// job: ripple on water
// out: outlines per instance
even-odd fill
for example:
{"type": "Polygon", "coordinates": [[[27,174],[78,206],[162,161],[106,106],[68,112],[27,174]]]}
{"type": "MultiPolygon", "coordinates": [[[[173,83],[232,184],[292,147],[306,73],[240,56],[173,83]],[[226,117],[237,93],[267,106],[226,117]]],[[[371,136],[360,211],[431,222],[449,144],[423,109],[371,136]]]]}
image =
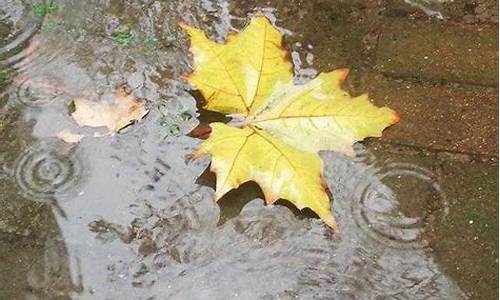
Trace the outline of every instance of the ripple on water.
{"type": "Polygon", "coordinates": [[[27,1],[15,0],[5,0],[0,3],[0,59],[4,59],[14,54],[16,50],[32,37],[40,29],[42,21],[41,19],[33,17],[28,9],[28,4],[23,3],[27,1]]]}
{"type": "Polygon", "coordinates": [[[52,140],[38,142],[23,152],[17,160],[15,167],[15,179],[23,194],[28,198],[37,201],[48,201],[57,193],[68,193],[78,184],[82,171],[80,162],[73,152],[74,148],[52,140]]]}
{"type": "Polygon", "coordinates": [[[69,44],[63,46],[53,36],[39,35],[35,35],[27,42],[27,46],[14,55],[2,61],[11,75],[13,84],[11,89],[11,97],[21,104],[30,107],[42,107],[50,104],[54,102],[59,102],[73,95],[64,85],[59,82],[58,75],[54,70],[63,68],[56,59],[62,57],[64,49],[67,49],[69,44]]]}
{"type": "Polygon", "coordinates": [[[352,212],[357,226],[370,237],[381,243],[392,247],[406,249],[427,247],[427,243],[422,237],[427,221],[431,215],[435,217],[445,217],[448,205],[445,195],[442,191],[438,181],[430,170],[410,163],[390,163],[383,166],[374,174],[362,182],[355,191],[355,199],[352,203],[352,212]]]}
{"type": "Polygon", "coordinates": [[[26,7],[20,0],[6,0],[4,1],[0,1],[0,97],[3,96],[6,91],[6,87],[11,84],[15,75],[14,69],[10,67],[11,63],[9,62],[16,58],[19,52],[21,52],[26,45],[29,39],[34,36],[40,27],[40,22],[31,18],[27,12],[26,7]]]}
{"type": "MultiPolygon", "coordinates": [[[[52,61],[62,55],[62,51],[72,45],[70,41],[61,42],[60,38],[53,34],[40,32],[45,18],[35,17],[31,9],[31,5],[25,1],[8,0],[5,4],[0,2],[0,87],[10,85],[9,92],[15,100],[24,105],[35,107],[46,106],[67,92],[52,79],[50,75],[40,75],[55,67],[49,65],[52,61]]],[[[2,90],[0,94],[1,97],[6,90],[2,90]]]]}
{"type": "Polygon", "coordinates": [[[65,91],[61,88],[55,85],[51,84],[49,80],[46,80],[40,76],[35,78],[18,78],[15,93],[15,97],[21,104],[32,107],[40,107],[45,106],[56,101],[61,101],[68,96],[65,91]]]}

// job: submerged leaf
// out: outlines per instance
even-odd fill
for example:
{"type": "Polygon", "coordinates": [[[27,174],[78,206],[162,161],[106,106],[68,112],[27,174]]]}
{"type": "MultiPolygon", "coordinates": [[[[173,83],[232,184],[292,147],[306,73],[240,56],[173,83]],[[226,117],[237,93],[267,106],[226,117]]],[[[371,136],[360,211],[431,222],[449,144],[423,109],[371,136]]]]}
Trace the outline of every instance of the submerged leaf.
{"type": "Polygon", "coordinates": [[[194,63],[194,72],[185,78],[202,93],[206,100],[206,109],[245,117],[242,122],[234,122],[244,128],[236,128],[220,123],[213,123],[210,136],[196,153],[196,157],[207,154],[212,156],[211,168],[217,174],[216,193],[217,200],[229,191],[248,181],[256,181],[262,189],[268,205],[281,198],[288,200],[300,209],[308,206],[328,225],[336,231],[336,225],[330,209],[330,204],[322,177],[322,162],[317,152],[324,150],[331,150],[353,156],[352,144],[367,137],[380,137],[383,129],[400,120],[395,112],[385,107],[379,108],[370,103],[367,95],[352,97],[340,87],[349,71],[342,69],[322,74],[304,85],[294,85],[290,62],[286,59],[287,53],[281,46],[281,35],[265,17],[254,17],[246,28],[236,35],[230,35],[225,45],[210,41],[202,31],[186,25],[180,25],[189,33],[194,63]]]}
{"type": "Polygon", "coordinates": [[[107,127],[111,135],[134,122],[141,119],[146,115],[148,111],[145,107],[144,103],[137,100],[136,97],[128,93],[121,88],[116,94],[112,103],[102,102],[97,102],[81,98],[74,99],[73,103],[74,103],[75,110],[71,115],[78,125],[82,126],[99,127],[107,127]]]}

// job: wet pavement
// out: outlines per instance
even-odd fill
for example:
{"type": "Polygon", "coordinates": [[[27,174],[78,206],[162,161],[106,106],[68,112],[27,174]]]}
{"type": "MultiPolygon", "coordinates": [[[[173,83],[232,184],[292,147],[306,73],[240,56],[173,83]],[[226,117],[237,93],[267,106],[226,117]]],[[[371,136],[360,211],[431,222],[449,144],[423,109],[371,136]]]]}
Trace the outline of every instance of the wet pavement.
{"type": "Polygon", "coordinates": [[[470,1],[235,1],[211,0],[189,1],[104,1],[90,0],[40,1],[0,0],[0,299],[436,299],[498,299],[498,3],[490,0],[470,1]],[[198,95],[179,78],[191,70],[188,42],[177,24],[181,21],[201,28],[221,42],[228,32],[241,28],[253,14],[265,14],[283,31],[297,77],[305,81],[320,72],[347,66],[352,70],[345,86],[353,95],[368,91],[377,104],[390,106],[402,114],[402,122],[386,130],[383,138],[356,144],[357,157],[352,159],[333,153],[321,153],[325,163],[324,175],[332,196],[333,212],[341,229],[340,239],[312,214],[291,209],[287,203],[266,208],[257,185],[249,183],[228,194],[216,205],[213,200],[214,177],[206,171],[208,158],[192,162],[191,155],[201,141],[187,134],[201,122],[224,117],[196,110],[198,95]],[[79,144],[66,144],[55,137],[62,128],[77,128],[69,114],[71,100],[77,96],[95,100],[108,97],[124,84],[151,110],[144,119],[113,136],[83,139],[79,144]]]}

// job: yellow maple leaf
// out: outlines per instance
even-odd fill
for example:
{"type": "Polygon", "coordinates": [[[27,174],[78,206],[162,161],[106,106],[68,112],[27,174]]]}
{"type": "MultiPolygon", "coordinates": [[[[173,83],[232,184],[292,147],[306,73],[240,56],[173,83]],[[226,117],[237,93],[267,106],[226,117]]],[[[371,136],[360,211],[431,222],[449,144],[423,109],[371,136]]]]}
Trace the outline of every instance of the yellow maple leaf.
{"type": "Polygon", "coordinates": [[[336,224],[330,209],[330,202],[325,190],[325,184],[321,176],[323,167],[318,152],[324,150],[336,151],[348,155],[354,155],[352,144],[367,137],[380,137],[384,128],[398,121],[398,115],[387,107],[380,108],[371,104],[366,94],[354,98],[340,88],[348,72],[347,68],[321,74],[304,85],[294,85],[291,64],[286,58],[287,53],[281,46],[282,36],[265,17],[254,17],[248,26],[239,33],[229,35],[225,44],[213,42],[201,30],[182,24],[190,38],[195,70],[185,79],[201,92],[206,100],[205,108],[227,114],[239,114],[246,117],[240,129],[221,123],[211,123],[212,131],[209,137],[196,152],[195,158],[206,154],[212,156],[211,169],[217,176],[215,199],[220,199],[225,193],[248,181],[256,181],[262,189],[268,205],[279,199],[286,199],[300,209],[307,207],[313,210],[327,225],[336,230],[336,224]]]}

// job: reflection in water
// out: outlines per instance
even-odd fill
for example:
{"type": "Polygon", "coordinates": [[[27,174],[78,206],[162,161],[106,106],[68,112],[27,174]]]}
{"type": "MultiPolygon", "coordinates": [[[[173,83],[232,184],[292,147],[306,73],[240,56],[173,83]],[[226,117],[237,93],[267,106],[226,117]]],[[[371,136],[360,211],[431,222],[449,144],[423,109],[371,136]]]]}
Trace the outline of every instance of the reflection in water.
{"type": "MultiPolygon", "coordinates": [[[[15,149],[2,149],[2,157],[19,156],[13,168],[17,186],[11,194],[22,194],[32,199],[48,199],[65,214],[52,215],[46,223],[54,225],[54,218],[61,231],[42,241],[44,253],[15,254],[20,245],[14,243],[8,259],[25,258],[39,261],[41,273],[14,269],[14,273],[28,278],[31,291],[23,292],[29,300],[70,296],[80,299],[310,299],[461,299],[461,293],[439,270],[421,237],[426,214],[399,204],[398,181],[426,186],[429,193],[419,198],[418,206],[431,201],[438,208],[446,207],[446,201],[432,175],[422,168],[394,163],[379,162],[376,156],[357,145],[358,158],[352,160],[330,153],[325,153],[325,177],[334,198],[334,211],[342,231],[342,238],[338,239],[317,219],[298,216],[288,208],[281,205],[266,207],[255,190],[234,192],[248,203],[224,203],[227,213],[217,211],[212,188],[196,184],[197,177],[207,167],[208,158],[193,162],[189,158],[201,141],[184,136],[197,124],[195,116],[195,99],[185,91],[190,88],[176,79],[189,69],[187,45],[176,23],[181,20],[199,26],[219,41],[232,29],[228,2],[223,0],[200,1],[56,1],[61,14],[44,16],[55,27],[50,30],[22,35],[18,29],[8,29],[23,42],[15,42],[15,52],[1,48],[2,63],[19,74],[7,86],[9,110],[22,112],[22,118],[15,122],[34,125],[28,138],[17,134],[20,146],[15,149]],[[73,95],[103,95],[124,83],[132,87],[134,95],[146,100],[152,110],[139,126],[133,126],[114,136],[100,139],[84,139],[79,145],[72,147],[53,142],[55,132],[73,126],[66,107],[73,95]],[[52,291],[48,295],[33,290],[52,291]]],[[[29,15],[29,6],[21,5],[16,14],[20,20],[29,15]]],[[[18,213],[19,219],[32,224],[34,218],[25,213],[18,213]]],[[[17,232],[6,227],[0,227],[0,242],[4,241],[3,232],[17,232]]],[[[9,1],[9,5],[0,4],[0,9],[15,7],[21,2],[9,1]]],[[[19,202],[12,200],[9,205],[19,209],[19,202]]],[[[33,201],[24,201],[32,205],[48,205],[33,201]]]]}

